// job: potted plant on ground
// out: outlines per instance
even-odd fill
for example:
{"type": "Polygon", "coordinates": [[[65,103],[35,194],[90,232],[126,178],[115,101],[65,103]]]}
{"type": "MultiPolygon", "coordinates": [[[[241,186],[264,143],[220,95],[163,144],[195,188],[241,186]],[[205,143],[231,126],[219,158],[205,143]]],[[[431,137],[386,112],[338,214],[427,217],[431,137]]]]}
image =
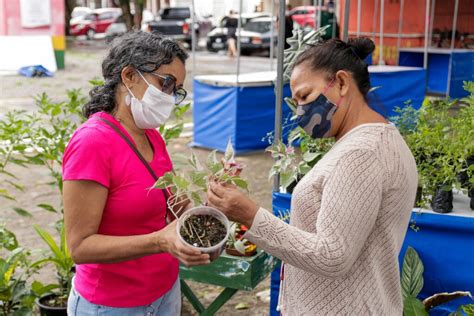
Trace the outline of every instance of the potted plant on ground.
{"type": "Polygon", "coordinates": [[[56,228],[60,238],[60,242],[58,243],[54,240],[50,233],[35,224],[35,229],[40,238],[45,242],[49,249],[44,259],[38,261],[34,264],[39,267],[46,263],[52,263],[56,269],[57,285],[57,290],[37,299],[36,303],[40,310],[40,314],[44,316],[59,315],[67,315],[67,302],[69,293],[71,289],[74,267],[74,263],[71,257],[66,243],[64,226],[62,222],[59,222],[56,228]]]}
{"type": "Polygon", "coordinates": [[[168,209],[175,210],[183,198],[189,198],[194,207],[186,212],[183,216],[179,217],[181,209],[173,212],[174,217],[178,220],[177,230],[180,237],[183,241],[191,246],[196,248],[205,253],[211,253],[211,260],[216,259],[223,251],[230,232],[230,224],[228,220],[222,213],[215,209],[203,205],[204,196],[207,191],[210,181],[234,185],[247,191],[248,187],[248,183],[239,176],[243,166],[235,161],[234,150],[229,140],[229,142],[222,161],[217,160],[216,150],[210,153],[206,162],[203,166],[193,152],[188,161],[191,170],[182,171],[180,175],[175,171],[167,173],[158,179],[153,188],[167,189],[171,192],[172,197],[168,199],[168,209]]]}

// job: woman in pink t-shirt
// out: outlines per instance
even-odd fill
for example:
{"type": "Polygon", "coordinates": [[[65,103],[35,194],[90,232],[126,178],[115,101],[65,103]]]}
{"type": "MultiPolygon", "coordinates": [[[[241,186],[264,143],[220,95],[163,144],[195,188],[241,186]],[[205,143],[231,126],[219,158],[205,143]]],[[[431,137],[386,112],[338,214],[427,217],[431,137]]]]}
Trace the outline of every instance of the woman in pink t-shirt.
{"type": "Polygon", "coordinates": [[[169,116],[173,107],[184,99],[186,93],[182,87],[184,81],[186,53],[172,40],[148,33],[136,32],[125,35],[114,43],[102,65],[102,69],[105,85],[92,89],[90,101],[84,106],[84,114],[88,119],[74,134],[65,151],[63,165],[65,222],[68,247],[76,264],[76,273],[68,304],[69,315],[164,315],[180,315],[181,301],[178,274],[180,261],[187,265],[209,264],[209,256],[179,242],[176,231],[176,221],[166,226],[166,192],[159,190],[150,190],[156,178],[173,169],[162,136],[156,130],[169,116]]]}

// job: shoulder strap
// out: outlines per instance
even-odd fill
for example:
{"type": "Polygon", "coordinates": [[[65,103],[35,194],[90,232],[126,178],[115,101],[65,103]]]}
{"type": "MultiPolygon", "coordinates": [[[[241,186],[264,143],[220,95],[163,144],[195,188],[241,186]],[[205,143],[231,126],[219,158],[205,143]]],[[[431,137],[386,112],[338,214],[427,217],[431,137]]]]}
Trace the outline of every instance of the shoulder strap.
{"type": "MultiPolygon", "coordinates": [[[[134,152],[156,182],[158,180],[158,178],[153,170],[149,164],[133,143],[131,141],[119,128],[108,120],[104,118],[100,117],[97,117],[97,119],[103,122],[112,128],[129,146],[134,152]]],[[[165,189],[161,189],[165,199],[165,201],[168,201],[169,195],[168,191],[165,189]]],[[[167,218],[167,216],[170,211],[169,210],[168,203],[166,203],[166,209],[167,215],[164,216],[167,218]]]]}
{"type": "Polygon", "coordinates": [[[115,125],[108,120],[101,117],[96,117],[100,120],[105,123],[115,131],[129,146],[134,152],[151,175],[156,182],[158,178],[153,170],[149,164],[143,156],[138,150],[137,148],[125,134],[115,125]]]}

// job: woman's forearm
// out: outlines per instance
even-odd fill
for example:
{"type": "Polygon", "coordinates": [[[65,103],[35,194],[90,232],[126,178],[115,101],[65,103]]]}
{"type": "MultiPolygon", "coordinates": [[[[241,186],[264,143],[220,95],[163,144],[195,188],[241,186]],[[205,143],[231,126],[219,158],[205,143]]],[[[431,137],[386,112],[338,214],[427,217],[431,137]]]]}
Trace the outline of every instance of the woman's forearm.
{"type": "Polygon", "coordinates": [[[85,238],[71,251],[71,255],[75,263],[79,264],[92,263],[113,263],[130,260],[149,255],[163,252],[162,239],[158,232],[149,234],[129,236],[115,236],[96,234],[91,235],[85,238]]]}

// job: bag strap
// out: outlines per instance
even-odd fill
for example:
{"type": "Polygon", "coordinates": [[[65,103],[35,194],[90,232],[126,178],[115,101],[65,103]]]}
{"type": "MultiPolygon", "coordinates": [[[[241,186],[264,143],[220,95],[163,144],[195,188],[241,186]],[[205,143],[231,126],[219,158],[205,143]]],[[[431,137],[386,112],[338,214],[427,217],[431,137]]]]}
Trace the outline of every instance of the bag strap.
{"type": "Polygon", "coordinates": [[[138,150],[137,148],[125,134],[115,125],[108,120],[101,117],[98,117],[98,119],[105,123],[115,131],[129,146],[134,152],[151,175],[156,182],[158,178],[153,170],[149,164],[143,156],[138,150]]]}
{"type": "MultiPolygon", "coordinates": [[[[137,148],[131,141],[118,127],[108,120],[104,118],[100,117],[97,117],[97,119],[103,122],[113,129],[129,146],[140,160],[142,163],[146,168],[155,181],[159,179],[153,170],[150,165],[143,156],[138,150],[137,148]]],[[[169,212],[170,212],[167,201],[168,201],[169,195],[167,190],[165,189],[161,189],[165,199],[166,205],[166,213],[165,217],[166,219],[169,212]]]]}

